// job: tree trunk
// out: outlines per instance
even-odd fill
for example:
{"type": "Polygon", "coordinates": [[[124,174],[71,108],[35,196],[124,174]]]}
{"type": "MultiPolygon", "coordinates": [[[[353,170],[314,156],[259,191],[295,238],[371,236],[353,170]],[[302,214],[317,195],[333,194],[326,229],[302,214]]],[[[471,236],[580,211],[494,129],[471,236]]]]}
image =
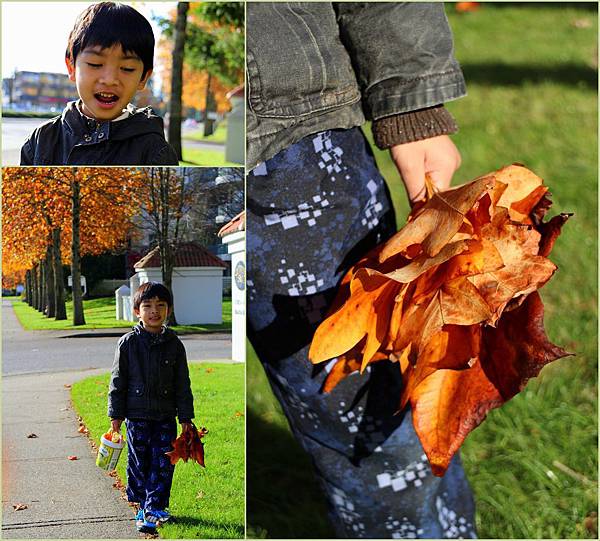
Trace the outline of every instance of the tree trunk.
{"type": "Polygon", "coordinates": [[[206,89],[206,97],[204,113],[203,128],[203,135],[206,137],[210,135],[214,132],[212,120],[209,119],[209,113],[213,108],[214,100],[211,91],[211,86],[212,76],[210,72],[208,72],[207,82],[206,89]]]}
{"type": "Polygon", "coordinates": [[[189,2],[178,2],[177,7],[177,15],[174,32],[174,43],[172,55],[173,61],[172,68],[171,91],[168,109],[169,113],[168,140],[180,160],[182,159],[181,134],[182,108],[182,85],[183,69],[184,51],[186,32],[187,14],[189,7],[189,2]]]}
{"type": "Polygon", "coordinates": [[[61,258],[61,231],[59,227],[52,230],[52,244],[54,273],[54,285],[55,307],[56,311],[55,320],[67,320],[64,287],[64,280],[62,263],[61,258]]]}
{"type": "Polygon", "coordinates": [[[40,292],[40,306],[39,311],[46,315],[47,304],[46,302],[47,296],[46,279],[47,281],[46,267],[46,263],[45,259],[41,259],[39,268],[40,278],[40,284],[39,288],[40,292]]]}
{"type": "Polygon", "coordinates": [[[25,301],[30,307],[32,304],[32,292],[31,275],[31,271],[30,269],[26,271],[25,282],[25,301]]]}
{"type": "Polygon", "coordinates": [[[80,249],[80,187],[79,181],[73,179],[72,184],[72,227],[71,260],[72,291],[73,307],[73,326],[85,325],[85,321],[81,285],[81,272],[80,249]]]}
{"type": "Polygon", "coordinates": [[[38,279],[37,270],[37,263],[32,268],[31,274],[32,280],[32,302],[31,307],[37,310],[38,306],[38,290],[37,277],[38,279]]]}
{"type": "Polygon", "coordinates": [[[47,317],[52,318],[56,316],[56,310],[54,290],[54,274],[52,252],[52,246],[50,243],[47,247],[45,263],[46,273],[46,295],[47,313],[47,317]]]}

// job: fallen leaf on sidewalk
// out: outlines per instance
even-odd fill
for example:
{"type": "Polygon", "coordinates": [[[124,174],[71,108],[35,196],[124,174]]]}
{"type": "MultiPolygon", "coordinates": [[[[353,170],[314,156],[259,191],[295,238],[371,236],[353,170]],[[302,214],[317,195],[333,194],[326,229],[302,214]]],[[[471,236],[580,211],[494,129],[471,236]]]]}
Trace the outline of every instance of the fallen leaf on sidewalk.
{"type": "Polygon", "coordinates": [[[18,511],[27,509],[29,507],[25,504],[21,503],[16,503],[18,504],[13,504],[13,506],[12,506],[15,511],[18,511]]]}
{"type": "Polygon", "coordinates": [[[78,460],[78,457],[74,455],[70,455],[66,458],[69,460],[73,461],[78,460]]]}
{"type": "Polygon", "coordinates": [[[27,435],[27,438],[38,438],[38,436],[34,433],[30,433],[32,434],[27,435]]]}
{"type": "Polygon", "coordinates": [[[78,429],[79,434],[80,433],[87,434],[89,432],[85,425],[80,425],[78,429]]]}
{"type": "Polygon", "coordinates": [[[72,386],[71,384],[64,384],[64,388],[70,389],[72,386]]]}

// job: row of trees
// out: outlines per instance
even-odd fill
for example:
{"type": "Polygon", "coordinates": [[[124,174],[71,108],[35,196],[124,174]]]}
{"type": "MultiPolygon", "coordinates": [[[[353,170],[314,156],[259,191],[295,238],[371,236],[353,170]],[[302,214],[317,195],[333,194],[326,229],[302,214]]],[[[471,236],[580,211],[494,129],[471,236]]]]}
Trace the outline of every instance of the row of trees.
{"type": "Polygon", "coordinates": [[[164,283],[171,287],[174,255],[180,242],[201,238],[207,229],[216,227],[209,217],[217,206],[228,220],[243,208],[243,179],[241,169],[153,168],[36,167],[32,168],[5,168],[3,172],[2,199],[2,213],[3,287],[13,287],[18,283],[25,283],[26,301],[49,317],[66,319],[63,265],[70,264],[73,302],[73,326],[86,324],[80,285],[81,276],[81,257],[123,249],[130,240],[146,231],[159,247],[164,283]],[[230,181],[218,184],[214,181],[219,176],[230,181]]]}

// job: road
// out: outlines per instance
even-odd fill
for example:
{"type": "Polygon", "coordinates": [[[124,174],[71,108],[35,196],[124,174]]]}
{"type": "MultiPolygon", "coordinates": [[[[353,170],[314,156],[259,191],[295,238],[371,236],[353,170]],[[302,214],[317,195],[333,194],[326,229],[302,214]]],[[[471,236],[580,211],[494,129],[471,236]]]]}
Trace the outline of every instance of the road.
{"type": "Polygon", "coordinates": [[[2,118],[2,166],[20,165],[20,150],[25,141],[34,129],[48,120],[44,118],[40,119],[18,118],[2,118]]]}
{"type": "MultiPolygon", "coordinates": [[[[19,374],[100,368],[111,369],[115,348],[118,338],[114,336],[93,336],[111,331],[115,335],[125,334],[127,329],[108,330],[48,331],[24,331],[14,314],[10,300],[2,300],[2,372],[4,376],[19,374]]],[[[185,345],[189,361],[229,361],[231,357],[231,335],[223,333],[209,334],[185,335],[180,338],[185,345]]]]}

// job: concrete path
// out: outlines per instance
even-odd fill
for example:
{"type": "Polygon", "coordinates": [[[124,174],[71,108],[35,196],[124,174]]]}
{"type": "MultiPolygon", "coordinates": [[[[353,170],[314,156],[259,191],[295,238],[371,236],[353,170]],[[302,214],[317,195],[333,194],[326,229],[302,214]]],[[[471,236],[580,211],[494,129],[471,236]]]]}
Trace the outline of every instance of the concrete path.
{"type": "Polygon", "coordinates": [[[69,389],[65,386],[85,377],[105,372],[105,370],[93,370],[45,374],[4,376],[2,381],[3,399],[3,438],[2,467],[3,477],[2,538],[71,538],[90,539],[113,538],[140,538],[135,528],[133,511],[113,486],[114,480],[95,465],[95,456],[86,437],[77,431],[78,425],[76,414],[69,405],[70,398],[69,389]],[[27,509],[16,511],[12,505],[27,504],[27,509]],[[77,456],[79,460],[71,461],[66,458],[71,455],[77,456]],[[33,432],[38,438],[27,438],[33,432]]]}

